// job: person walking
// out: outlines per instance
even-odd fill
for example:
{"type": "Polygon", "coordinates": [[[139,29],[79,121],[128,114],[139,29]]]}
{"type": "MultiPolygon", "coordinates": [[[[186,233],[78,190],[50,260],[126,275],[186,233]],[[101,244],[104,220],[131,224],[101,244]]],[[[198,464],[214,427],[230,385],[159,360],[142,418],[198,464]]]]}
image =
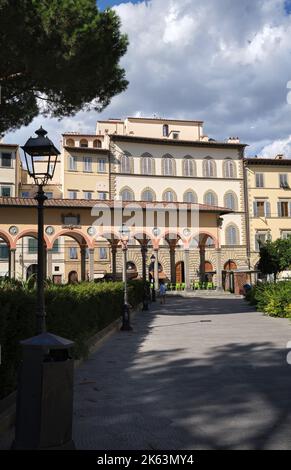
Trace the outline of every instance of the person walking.
{"type": "Polygon", "coordinates": [[[165,304],[166,291],[166,287],[163,281],[161,281],[159,290],[160,298],[160,302],[161,304],[165,304]]]}

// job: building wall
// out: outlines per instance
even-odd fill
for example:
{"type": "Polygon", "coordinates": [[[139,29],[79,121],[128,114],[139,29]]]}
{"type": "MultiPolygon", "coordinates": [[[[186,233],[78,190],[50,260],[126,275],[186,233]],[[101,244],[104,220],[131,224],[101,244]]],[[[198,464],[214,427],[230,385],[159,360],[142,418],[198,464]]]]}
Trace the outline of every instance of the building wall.
{"type": "Polygon", "coordinates": [[[0,143],[0,197],[2,194],[2,188],[10,187],[10,196],[14,197],[18,196],[18,188],[20,180],[20,161],[19,150],[18,145],[14,145],[2,143],[0,143]],[[2,154],[11,154],[11,167],[7,167],[2,164],[2,154]]]}
{"type": "Polygon", "coordinates": [[[290,188],[291,186],[291,161],[285,165],[280,164],[276,165],[273,159],[272,164],[255,164],[248,163],[247,168],[247,181],[249,198],[250,224],[250,237],[251,259],[252,267],[256,264],[259,259],[259,253],[255,245],[255,237],[258,232],[269,234],[272,240],[276,240],[282,236],[282,232],[291,231],[291,214],[289,211],[289,216],[283,217],[279,216],[277,203],[280,201],[290,201],[289,207],[291,203],[291,189],[286,189],[280,188],[279,181],[279,174],[287,174],[290,188]],[[263,216],[256,216],[254,212],[254,201],[261,200],[269,203],[270,211],[263,216]],[[256,187],[256,173],[264,174],[264,187],[260,188],[256,187]]]}

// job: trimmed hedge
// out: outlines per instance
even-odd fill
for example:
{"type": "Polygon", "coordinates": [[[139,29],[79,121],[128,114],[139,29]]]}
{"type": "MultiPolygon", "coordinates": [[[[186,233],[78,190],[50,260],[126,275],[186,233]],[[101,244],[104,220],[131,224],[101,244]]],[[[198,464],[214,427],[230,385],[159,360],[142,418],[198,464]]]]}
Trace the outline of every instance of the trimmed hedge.
{"type": "Polygon", "coordinates": [[[291,318],[291,281],[281,281],[276,283],[263,283],[259,284],[251,289],[246,295],[246,299],[259,310],[271,316],[280,317],[291,318]]]}
{"type": "MultiPolygon", "coordinates": [[[[88,356],[87,340],[120,316],[123,303],[123,282],[109,283],[88,283],[72,285],[51,285],[47,286],[45,294],[46,299],[47,329],[52,333],[75,341],[75,346],[73,352],[74,358],[84,358],[88,356]]],[[[35,313],[36,291],[30,286],[16,282],[2,282],[0,286],[0,341],[2,352],[2,364],[0,368],[0,398],[4,397],[16,388],[16,379],[17,371],[21,358],[21,349],[19,342],[35,335],[36,322],[35,313]]],[[[129,301],[131,305],[135,306],[142,301],[145,287],[142,281],[129,282],[129,301]]]]}

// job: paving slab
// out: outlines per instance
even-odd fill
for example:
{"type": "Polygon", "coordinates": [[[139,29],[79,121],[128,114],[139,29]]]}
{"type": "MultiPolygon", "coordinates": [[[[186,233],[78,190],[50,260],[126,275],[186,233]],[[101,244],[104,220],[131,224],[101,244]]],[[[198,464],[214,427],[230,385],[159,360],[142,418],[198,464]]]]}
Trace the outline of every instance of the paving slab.
{"type": "Polygon", "coordinates": [[[118,332],[104,344],[77,370],[75,375],[74,440],[78,449],[114,450],[217,449],[291,449],[291,369],[286,360],[287,352],[286,345],[291,339],[291,321],[284,319],[271,318],[253,310],[244,300],[237,298],[190,298],[168,297],[166,305],[152,304],[150,312],[140,312],[133,321],[134,332],[118,332]]]}

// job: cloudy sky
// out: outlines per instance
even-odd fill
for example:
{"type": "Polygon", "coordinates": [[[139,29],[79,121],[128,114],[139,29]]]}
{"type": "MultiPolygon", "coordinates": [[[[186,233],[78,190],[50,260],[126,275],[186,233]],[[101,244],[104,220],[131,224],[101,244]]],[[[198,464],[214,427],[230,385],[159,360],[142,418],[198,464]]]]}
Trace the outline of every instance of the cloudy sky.
{"type": "Polygon", "coordinates": [[[109,6],[115,9],[121,18],[123,31],[128,34],[130,45],[122,63],[130,83],[126,92],[115,97],[107,108],[99,116],[96,112],[82,113],[60,121],[38,118],[29,126],[5,136],[5,142],[23,143],[41,123],[48,131],[57,144],[63,131],[94,132],[97,119],[110,117],[143,116],[149,117],[156,115],[165,118],[205,120],[205,133],[214,138],[223,140],[230,136],[239,136],[242,141],[249,144],[248,155],[272,156],[282,152],[291,158],[291,0],[154,0],[142,1],[98,0],[98,6],[103,9],[109,6]]]}

